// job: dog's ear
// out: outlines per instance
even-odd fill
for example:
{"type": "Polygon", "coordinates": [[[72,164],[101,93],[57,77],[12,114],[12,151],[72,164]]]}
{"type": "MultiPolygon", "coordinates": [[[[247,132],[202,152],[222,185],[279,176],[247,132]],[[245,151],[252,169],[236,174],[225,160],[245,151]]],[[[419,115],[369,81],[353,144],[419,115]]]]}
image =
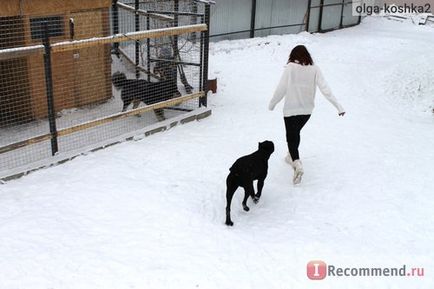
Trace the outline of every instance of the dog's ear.
{"type": "Polygon", "coordinates": [[[270,148],[269,149],[270,153],[273,153],[275,149],[274,144],[272,141],[269,141],[269,146],[270,148]]]}

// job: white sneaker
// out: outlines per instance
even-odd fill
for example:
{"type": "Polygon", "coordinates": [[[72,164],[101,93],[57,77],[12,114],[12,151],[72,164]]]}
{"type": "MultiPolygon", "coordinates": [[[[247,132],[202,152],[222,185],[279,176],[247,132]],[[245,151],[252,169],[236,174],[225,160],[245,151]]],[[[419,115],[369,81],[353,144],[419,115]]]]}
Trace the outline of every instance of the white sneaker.
{"type": "Polygon", "coordinates": [[[299,160],[297,160],[293,162],[294,166],[294,170],[293,183],[295,185],[300,183],[302,179],[303,173],[304,173],[301,161],[299,160]]]}
{"type": "Polygon", "coordinates": [[[291,166],[295,171],[294,163],[290,154],[288,153],[286,157],[285,158],[285,162],[287,162],[290,166],[291,164],[291,166]]]}

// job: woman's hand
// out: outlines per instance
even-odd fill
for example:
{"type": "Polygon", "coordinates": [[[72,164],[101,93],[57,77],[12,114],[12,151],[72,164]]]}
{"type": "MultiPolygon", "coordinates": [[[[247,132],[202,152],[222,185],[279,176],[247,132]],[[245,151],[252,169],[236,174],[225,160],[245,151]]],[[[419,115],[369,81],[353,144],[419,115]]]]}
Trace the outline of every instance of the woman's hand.
{"type": "Polygon", "coordinates": [[[344,116],[346,112],[342,112],[338,114],[340,115],[338,116],[344,116]]]}

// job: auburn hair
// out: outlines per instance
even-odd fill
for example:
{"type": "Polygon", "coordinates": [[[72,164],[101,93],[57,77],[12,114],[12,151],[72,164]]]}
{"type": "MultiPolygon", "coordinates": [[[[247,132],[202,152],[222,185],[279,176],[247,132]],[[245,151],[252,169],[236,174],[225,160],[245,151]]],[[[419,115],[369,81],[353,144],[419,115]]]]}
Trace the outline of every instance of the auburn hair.
{"type": "Polygon", "coordinates": [[[299,45],[295,47],[294,47],[291,52],[287,63],[298,63],[302,65],[313,65],[313,61],[311,56],[307,49],[304,45],[299,45]]]}

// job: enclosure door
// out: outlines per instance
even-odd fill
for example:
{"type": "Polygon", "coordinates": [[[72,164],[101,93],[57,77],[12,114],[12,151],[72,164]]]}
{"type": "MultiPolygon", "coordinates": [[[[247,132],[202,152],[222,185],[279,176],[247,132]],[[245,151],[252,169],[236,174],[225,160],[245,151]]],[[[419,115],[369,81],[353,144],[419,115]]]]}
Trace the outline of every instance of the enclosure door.
{"type": "MultiPolygon", "coordinates": [[[[99,45],[91,47],[80,49],[73,51],[74,97],[76,106],[80,106],[103,101],[111,97],[110,68],[111,64],[110,45],[99,45]]],[[[75,31],[74,41],[87,38],[107,36],[109,32],[108,9],[99,9],[97,10],[71,13],[70,17],[74,19],[75,31]]]]}
{"type": "Polygon", "coordinates": [[[24,123],[32,120],[32,111],[30,97],[30,91],[28,86],[27,63],[26,58],[18,58],[16,59],[6,60],[0,61],[0,126],[14,125],[24,123]]]}
{"type": "MultiPolygon", "coordinates": [[[[28,84],[28,71],[26,58],[17,58],[0,61],[0,126],[12,125],[26,122],[32,120],[32,110],[30,98],[30,92],[28,84]]],[[[0,49],[13,48],[11,47],[23,46],[24,43],[23,22],[22,18],[18,16],[12,17],[0,17],[0,49]]]]}

